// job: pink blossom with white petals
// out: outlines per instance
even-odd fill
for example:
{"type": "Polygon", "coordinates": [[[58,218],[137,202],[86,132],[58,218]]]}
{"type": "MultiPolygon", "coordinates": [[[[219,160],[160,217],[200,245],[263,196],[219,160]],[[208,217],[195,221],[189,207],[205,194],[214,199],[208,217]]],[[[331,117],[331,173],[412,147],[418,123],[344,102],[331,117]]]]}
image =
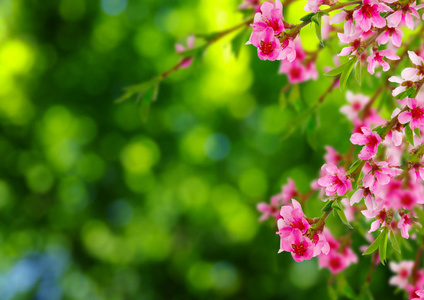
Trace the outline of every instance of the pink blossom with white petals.
{"type": "Polygon", "coordinates": [[[396,11],[392,14],[387,17],[387,22],[389,27],[397,27],[400,25],[405,25],[411,30],[413,30],[415,26],[414,21],[412,17],[413,16],[419,19],[420,17],[417,11],[418,10],[422,8],[424,6],[420,5],[416,6],[416,5],[415,1],[410,4],[405,4],[402,9],[396,11]]]}
{"type": "Polygon", "coordinates": [[[378,145],[382,142],[381,138],[378,134],[373,132],[370,128],[365,127],[361,127],[361,129],[362,133],[356,133],[352,134],[350,140],[353,144],[360,145],[364,145],[358,157],[363,160],[368,160],[377,153],[378,149],[378,145]]]}
{"type": "Polygon", "coordinates": [[[356,31],[358,32],[355,32],[350,35],[343,34],[338,32],[338,36],[341,42],[345,43],[350,45],[348,47],[344,47],[341,51],[337,56],[346,56],[350,54],[356,54],[357,50],[361,45],[362,41],[362,32],[360,31],[356,31]]]}
{"type": "Polygon", "coordinates": [[[346,174],[343,169],[339,169],[334,165],[328,164],[324,164],[321,169],[326,172],[326,175],[318,179],[318,184],[323,187],[325,187],[325,191],[327,196],[333,195],[337,193],[338,196],[342,196],[349,190],[352,188],[350,180],[346,176],[346,174]]]}
{"type": "Polygon", "coordinates": [[[399,83],[401,85],[397,87],[392,91],[392,94],[394,97],[398,95],[408,89],[414,86],[414,81],[409,80],[406,78],[394,76],[391,76],[391,77],[387,79],[391,82],[399,83]]]}
{"type": "Polygon", "coordinates": [[[353,94],[352,92],[348,91],[346,93],[346,98],[350,105],[345,105],[341,107],[340,112],[341,112],[346,115],[348,119],[352,120],[352,121],[358,118],[358,113],[363,109],[370,99],[370,98],[362,94],[353,94]]]}
{"type": "Polygon", "coordinates": [[[394,46],[399,47],[401,46],[402,40],[402,35],[403,35],[401,30],[397,28],[392,28],[390,27],[380,35],[377,39],[378,46],[379,45],[383,45],[387,43],[389,39],[389,37],[391,41],[394,46]]]}
{"type": "Polygon", "coordinates": [[[411,274],[414,265],[414,261],[403,261],[399,263],[391,262],[389,263],[390,269],[395,273],[397,273],[396,276],[391,277],[389,283],[390,284],[398,287],[404,289],[407,287],[409,278],[411,274]]]}
{"type": "Polygon", "coordinates": [[[386,57],[391,60],[398,60],[401,58],[392,51],[388,49],[385,50],[377,51],[370,55],[367,59],[368,64],[368,68],[367,69],[370,74],[373,75],[375,71],[376,64],[380,64],[382,66],[383,70],[383,71],[387,71],[390,69],[390,65],[382,58],[386,57]]]}
{"type": "Polygon", "coordinates": [[[330,25],[340,23],[344,21],[344,35],[347,37],[351,36],[354,30],[353,16],[353,12],[349,11],[348,12],[344,11],[341,11],[330,18],[330,25]]]}
{"type": "Polygon", "coordinates": [[[418,81],[424,78],[424,59],[416,54],[416,53],[412,51],[408,51],[408,54],[410,59],[415,66],[415,68],[406,68],[402,71],[401,76],[406,80],[414,81],[418,81]]]}

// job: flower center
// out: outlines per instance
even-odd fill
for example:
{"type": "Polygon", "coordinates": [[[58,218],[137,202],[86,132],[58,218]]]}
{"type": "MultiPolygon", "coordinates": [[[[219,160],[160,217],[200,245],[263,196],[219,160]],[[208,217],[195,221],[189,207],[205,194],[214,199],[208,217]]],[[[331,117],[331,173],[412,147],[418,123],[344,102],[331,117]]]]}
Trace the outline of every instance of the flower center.
{"type": "Polygon", "coordinates": [[[415,119],[420,119],[422,118],[424,114],[424,110],[422,108],[418,107],[414,108],[411,112],[412,114],[412,118],[415,119]]]}
{"type": "Polygon", "coordinates": [[[260,46],[261,51],[266,55],[268,55],[274,51],[274,48],[271,41],[270,40],[267,44],[265,41],[261,41],[260,46]]]}
{"type": "Polygon", "coordinates": [[[362,7],[362,12],[365,17],[369,19],[372,17],[375,12],[375,8],[374,7],[367,4],[362,7]]]}
{"type": "Polygon", "coordinates": [[[302,242],[301,242],[297,244],[292,244],[292,248],[294,253],[299,256],[303,256],[307,249],[306,243],[302,242]]]}

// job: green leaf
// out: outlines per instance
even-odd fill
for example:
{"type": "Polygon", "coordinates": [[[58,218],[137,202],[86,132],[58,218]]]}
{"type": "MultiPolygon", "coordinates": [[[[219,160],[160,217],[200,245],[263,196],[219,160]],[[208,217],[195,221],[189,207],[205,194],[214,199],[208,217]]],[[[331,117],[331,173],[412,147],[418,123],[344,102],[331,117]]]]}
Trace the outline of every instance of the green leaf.
{"type": "Polygon", "coordinates": [[[414,146],[414,143],[413,132],[410,127],[410,124],[408,124],[408,125],[404,127],[405,131],[406,138],[409,143],[413,146],[414,146]]]}
{"type": "Polygon", "coordinates": [[[316,14],[313,16],[312,15],[311,21],[315,23],[316,25],[321,26],[321,14],[318,13],[316,14]]]}
{"type": "Polygon", "coordinates": [[[336,199],[332,206],[335,211],[336,211],[338,215],[341,220],[348,228],[353,229],[353,228],[347,219],[343,209],[341,205],[340,200],[336,199]]]}
{"type": "Polygon", "coordinates": [[[413,87],[412,87],[399,94],[394,98],[397,99],[403,99],[410,96],[411,95],[415,92],[416,88],[415,86],[413,87]]]}
{"type": "Polygon", "coordinates": [[[377,134],[381,136],[385,130],[386,128],[385,126],[381,125],[373,129],[374,132],[375,130],[377,134]]]}
{"type": "Polygon", "coordinates": [[[232,39],[231,44],[232,50],[236,58],[238,58],[243,45],[247,42],[248,38],[249,31],[246,28],[242,30],[232,39]]]}
{"type": "Polygon", "coordinates": [[[309,119],[306,124],[306,134],[307,140],[309,144],[312,148],[316,150],[317,148],[318,141],[317,130],[319,121],[317,111],[318,110],[314,109],[312,114],[311,114],[309,119]]]}
{"type": "Polygon", "coordinates": [[[324,206],[321,210],[321,212],[326,212],[331,210],[332,208],[332,207],[334,200],[330,200],[326,202],[324,206]]]}
{"type": "Polygon", "coordinates": [[[300,19],[300,20],[304,22],[308,22],[311,21],[312,17],[316,15],[315,13],[310,13],[306,15],[300,19]]]}
{"type": "Polygon", "coordinates": [[[385,230],[380,233],[380,234],[373,242],[365,251],[362,255],[367,255],[371,254],[377,250],[379,248],[381,240],[382,240],[384,235],[386,235],[387,238],[387,231],[385,230]]]}
{"type": "Polygon", "coordinates": [[[362,66],[360,62],[359,61],[356,65],[355,74],[355,78],[359,85],[361,86],[361,80],[362,80],[361,76],[362,66]]]}
{"type": "Polygon", "coordinates": [[[343,91],[345,87],[348,79],[352,71],[354,66],[357,61],[357,57],[355,55],[355,57],[350,59],[348,62],[349,63],[342,73],[340,77],[339,85],[343,91]]]}
{"type": "Polygon", "coordinates": [[[348,60],[348,61],[337,67],[325,73],[324,74],[324,75],[329,76],[335,76],[342,73],[349,65],[350,64],[350,60],[348,60]]]}
{"type": "Polygon", "coordinates": [[[292,85],[289,95],[288,100],[291,105],[295,108],[298,113],[302,112],[304,109],[304,104],[301,98],[300,90],[299,85],[295,84],[296,85],[292,85]]]}
{"type": "Polygon", "coordinates": [[[419,128],[415,128],[414,131],[415,135],[417,135],[420,140],[421,138],[420,129],[419,128]]]}
{"type": "Polygon", "coordinates": [[[390,239],[393,249],[400,253],[401,253],[401,252],[396,236],[393,231],[394,230],[390,230],[390,239]]]}
{"type": "Polygon", "coordinates": [[[380,260],[383,265],[385,265],[386,258],[387,254],[388,233],[388,229],[386,226],[383,232],[386,234],[384,234],[379,246],[379,254],[380,260]]]}
{"type": "Polygon", "coordinates": [[[356,299],[356,295],[352,288],[348,283],[345,278],[343,274],[338,274],[337,277],[337,289],[339,293],[345,296],[350,299],[356,299]]]}
{"type": "Polygon", "coordinates": [[[362,287],[360,293],[358,300],[372,300],[374,299],[369,288],[369,283],[366,282],[362,287]]]}
{"type": "Polygon", "coordinates": [[[354,162],[352,164],[349,169],[346,173],[346,174],[350,174],[354,172],[358,166],[359,165],[361,164],[362,160],[359,159],[354,162]]]}
{"type": "Polygon", "coordinates": [[[140,94],[140,97],[139,97],[137,102],[140,101],[140,110],[142,117],[143,121],[147,121],[149,110],[150,112],[150,107],[152,102],[156,101],[159,90],[160,81],[157,81],[154,86],[153,86],[143,95],[140,94]]]}
{"type": "Polygon", "coordinates": [[[334,288],[330,285],[328,285],[328,293],[331,300],[338,300],[338,296],[337,293],[334,288]]]}

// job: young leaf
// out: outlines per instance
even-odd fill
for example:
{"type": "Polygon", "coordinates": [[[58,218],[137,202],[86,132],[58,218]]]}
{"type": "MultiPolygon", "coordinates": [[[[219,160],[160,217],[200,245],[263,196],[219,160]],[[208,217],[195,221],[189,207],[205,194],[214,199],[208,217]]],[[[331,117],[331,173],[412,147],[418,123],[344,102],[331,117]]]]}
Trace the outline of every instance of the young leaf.
{"type": "Polygon", "coordinates": [[[339,293],[345,296],[350,299],[355,299],[357,298],[352,288],[346,280],[343,274],[338,274],[337,277],[337,289],[339,293]]]}
{"type": "Polygon", "coordinates": [[[397,252],[401,253],[401,252],[398,242],[394,233],[393,230],[390,230],[390,239],[392,246],[397,252]]]}
{"type": "Polygon", "coordinates": [[[362,69],[361,64],[359,61],[356,66],[355,73],[355,78],[359,85],[361,86],[361,73],[362,69]]]}
{"type": "Polygon", "coordinates": [[[312,17],[316,15],[315,13],[309,13],[309,14],[301,18],[300,20],[304,22],[308,22],[311,21],[312,17]]]}
{"type": "Polygon", "coordinates": [[[341,73],[339,84],[342,90],[344,90],[345,87],[348,79],[352,71],[354,66],[357,61],[357,57],[355,56],[356,57],[352,58],[348,61],[349,63],[345,70],[341,73]]]}
{"type": "Polygon", "coordinates": [[[350,64],[350,60],[348,60],[348,61],[337,67],[325,73],[324,74],[324,75],[329,76],[335,76],[342,73],[348,66],[350,64]]]}
{"type": "Polygon", "coordinates": [[[377,250],[379,248],[381,240],[382,240],[384,235],[388,236],[387,235],[387,232],[385,230],[380,233],[380,234],[373,242],[365,251],[362,255],[367,255],[371,254],[377,250]]]}
{"type": "Polygon", "coordinates": [[[353,228],[347,219],[343,209],[341,205],[340,200],[335,200],[335,201],[332,206],[335,211],[336,211],[338,215],[341,220],[348,228],[353,229],[353,228]]]}
{"type": "Polygon", "coordinates": [[[321,212],[326,212],[332,209],[332,207],[334,200],[330,200],[326,202],[324,206],[321,210],[321,212]]]}
{"type": "Polygon", "coordinates": [[[410,127],[410,124],[408,124],[408,125],[404,127],[405,131],[406,138],[409,143],[413,146],[414,146],[414,143],[413,132],[410,127]]]}
{"type": "Polygon", "coordinates": [[[322,35],[321,24],[315,24],[315,32],[317,37],[319,41],[321,46],[323,47],[325,46],[322,39],[322,35]]]}
{"type": "Polygon", "coordinates": [[[420,140],[421,138],[420,129],[419,128],[415,128],[414,131],[415,135],[417,135],[420,140]]]}
{"type": "Polygon", "coordinates": [[[394,98],[397,99],[403,99],[407,97],[408,97],[414,93],[416,89],[415,87],[416,86],[412,87],[399,94],[394,98]]]}
{"type": "Polygon", "coordinates": [[[328,285],[328,289],[329,297],[330,300],[338,300],[338,296],[337,293],[334,288],[330,285],[328,285]]]}
{"type": "Polygon", "coordinates": [[[246,27],[245,29],[241,30],[233,39],[231,42],[232,51],[237,59],[241,50],[243,45],[245,44],[248,39],[248,34],[249,32],[246,27]]]}
{"type": "Polygon", "coordinates": [[[354,162],[352,164],[349,169],[346,173],[346,174],[350,174],[354,172],[358,166],[359,165],[361,164],[362,160],[359,159],[354,162]]]}
{"type": "Polygon", "coordinates": [[[383,265],[385,265],[386,258],[387,254],[387,250],[388,234],[388,229],[386,226],[383,232],[385,233],[383,236],[379,246],[379,254],[380,260],[383,265]]]}

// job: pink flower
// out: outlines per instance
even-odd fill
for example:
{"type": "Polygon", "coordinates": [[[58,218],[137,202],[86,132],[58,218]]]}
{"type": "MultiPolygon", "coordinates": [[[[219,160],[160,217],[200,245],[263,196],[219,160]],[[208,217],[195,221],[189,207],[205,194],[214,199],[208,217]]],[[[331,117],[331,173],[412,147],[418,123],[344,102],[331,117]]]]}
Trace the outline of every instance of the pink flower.
{"type": "Polygon", "coordinates": [[[405,124],[409,122],[410,122],[410,127],[413,131],[415,128],[419,128],[423,126],[424,126],[424,109],[422,104],[423,101],[420,101],[421,103],[418,103],[418,100],[413,98],[408,98],[407,101],[407,105],[410,109],[410,110],[402,112],[398,115],[398,120],[401,124],[405,124]]]}
{"type": "Polygon", "coordinates": [[[397,47],[400,47],[402,42],[402,31],[397,28],[391,28],[389,27],[386,31],[377,38],[378,45],[383,45],[387,43],[390,36],[392,44],[397,47]]]}
{"type": "Polygon", "coordinates": [[[312,11],[310,12],[316,13],[321,5],[324,3],[324,0],[307,0],[307,4],[305,5],[304,10],[307,12],[312,11]]]}
{"type": "Polygon", "coordinates": [[[400,196],[398,197],[391,203],[394,208],[400,209],[402,208],[407,210],[411,210],[417,204],[422,203],[422,201],[414,190],[401,190],[400,196]]]}
{"type": "Polygon", "coordinates": [[[269,60],[273,61],[279,58],[281,51],[281,47],[280,43],[278,39],[274,37],[274,33],[272,28],[268,27],[263,31],[256,34],[254,32],[251,37],[251,43],[258,48],[257,50],[259,58],[262,60],[269,60]]]}
{"type": "Polygon", "coordinates": [[[389,264],[390,268],[393,272],[397,273],[396,276],[391,277],[389,283],[389,284],[397,286],[400,288],[404,289],[406,288],[408,284],[408,280],[411,274],[414,265],[414,261],[403,261],[399,263],[391,262],[389,264]]]}
{"type": "MultiPolygon", "coordinates": [[[[178,44],[176,44],[175,47],[176,51],[179,53],[186,51],[186,50],[188,49],[192,49],[194,45],[194,41],[195,37],[196,36],[192,35],[188,37],[187,42],[187,49],[183,46],[184,45],[178,44]]],[[[181,64],[180,63],[180,68],[186,68],[190,66],[192,62],[193,58],[189,57],[191,58],[184,58],[181,64]]]]}
{"type": "Polygon", "coordinates": [[[341,107],[340,111],[348,117],[348,119],[352,120],[352,121],[358,118],[358,114],[365,106],[368,102],[369,102],[370,98],[364,95],[360,94],[356,94],[356,95],[349,91],[347,91],[346,96],[347,100],[350,104],[351,105],[346,105],[341,107]]]}
{"type": "Polygon", "coordinates": [[[332,17],[330,21],[330,25],[334,24],[335,23],[337,24],[342,22],[345,21],[344,26],[344,35],[347,37],[351,35],[352,35],[354,29],[353,18],[353,12],[351,11],[340,11],[340,12],[336,14],[332,17]]]}
{"type": "Polygon", "coordinates": [[[424,290],[419,290],[415,291],[415,296],[416,294],[419,298],[416,297],[411,299],[412,300],[424,300],[424,290]]]}
{"type": "Polygon", "coordinates": [[[373,3],[369,0],[363,0],[363,4],[361,8],[353,13],[353,17],[357,25],[364,31],[369,31],[372,25],[378,28],[382,28],[387,24],[384,18],[380,16],[380,12],[392,11],[392,9],[386,5],[381,3],[379,4],[373,3]]]}
{"type": "Polygon", "coordinates": [[[374,74],[374,71],[377,63],[381,65],[383,69],[383,71],[387,71],[390,69],[390,65],[382,58],[386,57],[391,60],[398,60],[401,58],[395,54],[394,53],[394,52],[388,49],[384,50],[375,52],[372,54],[367,58],[368,66],[367,70],[371,75],[374,74]]]}
{"type": "Polygon", "coordinates": [[[355,203],[359,203],[365,196],[365,201],[364,201],[367,208],[369,210],[375,209],[377,207],[377,203],[375,201],[374,197],[371,192],[369,188],[365,188],[361,187],[352,195],[350,200],[350,204],[352,207],[355,203]]]}
{"type": "Polygon", "coordinates": [[[398,225],[397,227],[401,230],[401,234],[403,238],[408,239],[409,237],[409,230],[411,229],[412,225],[411,220],[409,214],[404,214],[404,212],[402,217],[401,215],[401,219],[398,223],[398,225]]]}
{"type": "Polygon", "coordinates": [[[301,207],[300,203],[293,199],[292,200],[292,206],[288,205],[282,207],[280,213],[281,217],[277,223],[279,230],[278,234],[283,238],[288,237],[295,229],[299,230],[304,235],[310,226],[306,219],[301,207]]]}
{"type": "Polygon", "coordinates": [[[424,181],[424,164],[420,162],[414,162],[411,169],[409,172],[409,176],[412,182],[415,183],[416,183],[417,179],[420,179],[424,181]]]}
{"type": "Polygon", "coordinates": [[[256,13],[254,19],[254,23],[263,22],[269,27],[273,29],[275,35],[279,34],[280,32],[284,30],[283,17],[282,11],[283,7],[280,0],[276,0],[274,5],[272,2],[267,2],[263,3],[260,9],[262,13],[256,13]]]}
{"type": "Polygon", "coordinates": [[[255,12],[260,12],[260,8],[261,4],[260,5],[260,0],[243,0],[244,2],[240,5],[239,5],[238,9],[242,10],[246,9],[253,8],[255,12]]]}
{"type": "MultiPolygon", "coordinates": [[[[370,230],[367,232],[371,232],[369,233],[376,231],[380,226],[381,224],[384,228],[384,226],[389,226],[386,221],[388,219],[390,212],[391,211],[387,211],[384,207],[383,209],[379,211],[377,215],[375,217],[377,220],[372,223],[371,226],[370,230]]],[[[361,212],[365,215],[364,211],[361,212]]],[[[368,217],[367,214],[366,217],[368,217]]]]}
{"type": "Polygon", "coordinates": [[[324,267],[329,269],[331,273],[336,274],[342,271],[348,267],[351,263],[356,263],[358,259],[356,255],[352,250],[352,249],[344,244],[340,244],[328,231],[325,231],[325,236],[327,240],[330,247],[329,251],[327,255],[322,254],[318,256],[319,265],[322,269],[324,267]]]}
{"type": "Polygon", "coordinates": [[[422,79],[424,76],[424,59],[416,54],[416,53],[412,51],[408,51],[408,54],[410,59],[415,66],[415,68],[406,68],[402,71],[401,76],[406,80],[414,81],[418,81],[422,79]]]}
{"type": "Polygon", "coordinates": [[[396,11],[392,14],[387,17],[388,26],[391,27],[399,27],[399,24],[404,25],[406,25],[409,29],[413,30],[415,25],[413,20],[412,17],[413,16],[419,19],[420,17],[417,11],[419,9],[423,7],[422,5],[416,6],[416,4],[414,0],[411,4],[405,4],[401,10],[396,11]]]}
{"type": "Polygon", "coordinates": [[[363,168],[364,175],[363,182],[363,186],[375,194],[379,194],[380,186],[388,184],[392,178],[400,174],[401,170],[396,168],[391,167],[387,161],[378,162],[377,164],[371,160],[370,162],[366,162],[363,168]]]}
{"type": "Polygon", "coordinates": [[[273,196],[271,199],[271,204],[269,205],[263,202],[257,204],[257,210],[262,213],[261,218],[260,216],[259,221],[263,221],[269,218],[270,217],[274,217],[277,219],[281,218],[280,217],[280,199],[277,194],[277,196],[273,196]]]}
{"type": "Polygon", "coordinates": [[[401,85],[397,87],[392,91],[392,94],[394,97],[405,91],[407,89],[408,89],[414,85],[414,81],[409,80],[406,78],[402,77],[402,78],[394,76],[391,76],[388,80],[391,82],[399,83],[401,85]]]}
{"type": "Polygon", "coordinates": [[[296,49],[295,42],[290,38],[286,38],[286,39],[282,41],[281,46],[282,50],[278,59],[286,59],[290,62],[294,61],[296,57],[296,49]]]}
{"type": "Polygon", "coordinates": [[[336,192],[339,197],[343,195],[352,188],[350,180],[346,176],[345,172],[343,170],[339,170],[335,165],[329,164],[324,164],[321,169],[326,172],[326,175],[318,179],[318,184],[323,187],[325,187],[325,191],[327,196],[335,195],[336,192]]]}
{"type": "Polygon", "coordinates": [[[279,72],[287,75],[290,83],[292,84],[299,83],[307,81],[311,79],[318,79],[318,74],[314,62],[309,62],[306,66],[297,59],[292,62],[282,60],[279,72]]]}
{"type": "Polygon", "coordinates": [[[370,128],[365,127],[361,127],[361,129],[362,133],[356,133],[352,134],[350,140],[353,144],[360,145],[364,145],[358,156],[360,159],[364,160],[368,160],[377,153],[378,149],[378,146],[381,142],[382,141],[380,136],[372,131],[370,128]]]}
{"type": "Polygon", "coordinates": [[[342,155],[338,154],[338,153],[333,147],[329,146],[325,146],[326,152],[326,153],[324,156],[324,158],[327,164],[332,164],[337,166],[338,164],[342,159],[343,158],[342,155]]]}
{"type": "Polygon", "coordinates": [[[356,53],[358,48],[361,46],[362,40],[362,32],[360,31],[356,31],[358,32],[355,32],[350,35],[343,34],[338,32],[338,36],[341,42],[345,43],[350,45],[348,47],[344,47],[338,55],[339,56],[345,56],[351,54],[353,54],[352,55],[356,53]]]}
{"type": "Polygon", "coordinates": [[[304,260],[308,260],[312,258],[313,257],[314,247],[311,241],[308,237],[303,236],[299,229],[295,229],[293,233],[290,237],[289,242],[291,245],[290,253],[291,251],[293,258],[296,262],[301,262],[304,260]]]}

